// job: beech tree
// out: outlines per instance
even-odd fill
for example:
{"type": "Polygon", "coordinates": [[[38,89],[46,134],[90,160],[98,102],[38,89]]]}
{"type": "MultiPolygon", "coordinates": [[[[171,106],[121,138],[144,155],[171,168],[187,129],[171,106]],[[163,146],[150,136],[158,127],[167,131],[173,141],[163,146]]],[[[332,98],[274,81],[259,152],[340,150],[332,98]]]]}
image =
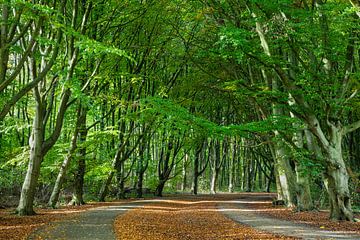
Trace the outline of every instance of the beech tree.
{"type": "Polygon", "coordinates": [[[281,202],[300,211],[313,210],[317,204],[312,200],[321,196],[321,207],[329,207],[331,219],[354,221],[352,205],[359,206],[359,198],[355,193],[359,183],[360,128],[359,101],[359,5],[357,1],[297,1],[229,1],[202,0],[198,1],[135,1],[62,0],[58,1],[3,1],[0,6],[1,17],[0,30],[0,180],[1,201],[12,194],[19,199],[18,212],[21,216],[34,214],[34,204],[46,203],[53,208],[65,203],[80,205],[96,198],[101,201],[152,194],[160,196],[169,192],[207,193],[249,191],[274,191],[281,202]]]}

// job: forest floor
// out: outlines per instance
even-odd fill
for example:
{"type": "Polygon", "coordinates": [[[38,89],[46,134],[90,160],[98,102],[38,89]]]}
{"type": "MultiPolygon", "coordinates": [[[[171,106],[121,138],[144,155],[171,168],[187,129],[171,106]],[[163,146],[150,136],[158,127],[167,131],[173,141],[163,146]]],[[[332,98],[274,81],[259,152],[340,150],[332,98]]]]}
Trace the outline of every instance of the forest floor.
{"type": "Polygon", "coordinates": [[[130,200],[124,200],[124,201],[104,203],[91,203],[86,205],[80,206],[63,206],[58,209],[50,209],[36,208],[35,210],[37,214],[33,216],[29,216],[21,217],[15,214],[14,215],[15,208],[1,209],[0,212],[0,240],[14,240],[27,239],[31,232],[48,224],[54,222],[66,221],[77,217],[81,214],[91,209],[95,209],[99,207],[108,206],[112,206],[116,205],[123,204],[130,200]]]}
{"type": "Polygon", "coordinates": [[[206,239],[298,239],[294,237],[286,237],[285,235],[294,235],[289,227],[280,226],[278,221],[282,219],[292,227],[299,228],[305,223],[313,227],[304,227],[311,232],[319,232],[328,230],[341,231],[340,235],[334,235],[334,239],[360,239],[360,235],[349,235],[356,233],[360,234],[360,223],[338,222],[329,221],[327,212],[316,212],[298,213],[282,207],[275,207],[271,205],[272,194],[266,194],[242,193],[236,194],[201,195],[198,196],[180,195],[157,199],[140,200],[136,201],[130,200],[107,203],[99,203],[77,207],[68,207],[56,210],[37,210],[38,215],[29,217],[20,217],[10,214],[9,210],[0,210],[0,239],[126,239],[206,239]],[[269,228],[262,228],[253,224],[255,222],[261,225],[265,224],[267,218],[273,225],[269,228]],[[284,232],[274,232],[274,229],[289,229],[284,232]]]}

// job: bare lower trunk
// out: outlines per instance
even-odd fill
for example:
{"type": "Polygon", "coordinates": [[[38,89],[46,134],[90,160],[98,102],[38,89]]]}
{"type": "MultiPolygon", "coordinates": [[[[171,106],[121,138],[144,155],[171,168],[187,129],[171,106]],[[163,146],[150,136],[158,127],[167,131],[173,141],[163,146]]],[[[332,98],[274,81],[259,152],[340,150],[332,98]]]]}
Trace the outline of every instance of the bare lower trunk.
{"type": "Polygon", "coordinates": [[[157,186],[154,194],[156,195],[154,196],[162,197],[162,194],[165,184],[166,181],[160,180],[157,186]]]}
{"type": "Polygon", "coordinates": [[[187,176],[186,166],[188,161],[188,156],[186,153],[184,160],[183,159],[182,172],[182,178],[181,191],[185,192],[184,191],[186,190],[187,176]]]}
{"type": "Polygon", "coordinates": [[[329,197],[330,209],[330,218],[336,220],[344,220],[353,221],[354,217],[352,211],[350,194],[349,190],[348,181],[349,177],[342,157],[341,146],[341,142],[337,148],[330,148],[327,154],[329,155],[329,160],[334,164],[328,164],[326,171],[325,178],[325,183],[329,197]]]}
{"type": "Polygon", "coordinates": [[[125,167],[124,161],[122,161],[117,168],[117,184],[118,188],[117,191],[117,198],[120,199],[125,199],[125,171],[124,167],[125,167]]]}
{"type": "Polygon", "coordinates": [[[302,211],[307,211],[312,210],[315,208],[314,207],[311,195],[309,177],[306,173],[306,168],[300,165],[296,164],[296,178],[299,191],[297,191],[297,210],[302,211]]]}
{"type": "Polygon", "coordinates": [[[283,199],[288,207],[295,207],[297,202],[296,197],[297,186],[296,185],[296,180],[293,172],[290,165],[289,160],[286,153],[286,149],[282,145],[281,143],[278,143],[275,149],[277,162],[276,165],[276,169],[278,173],[280,186],[281,186],[281,190],[283,199]]]}
{"type": "Polygon", "coordinates": [[[40,153],[36,154],[33,150],[30,154],[30,159],[25,179],[22,187],[20,201],[17,209],[17,213],[22,216],[29,215],[34,215],[35,213],[33,209],[33,205],[36,188],[39,175],[41,162],[43,158],[43,157],[40,153]]]}
{"type": "Polygon", "coordinates": [[[210,193],[212,194],[216,194],[216,185],[218,176],[218,172],[217,172],[215,167],[212,171],[211,179],[210,184],[210,193]]]}
{"type": "Polygon", "coordinates": [[[121,179],[118,184],[118,189],[117,198],[120,199],[125,199],[126,197],[125,190],[125,186],[124,179],[121,179]]]}
{"type": "Polygon", "coordinates": [[[42,151],[42,144],[44,140],[44,129],[42,123],[42,109],[41,104],[38,103],[36,107],[36,113],[33,122],[33,128],[31,136],[29,140],[30,151],[30,155],[28,167],[25,179],[23,183],[19,204],[17,208],[17,213],[20,215],[34,215],[33,205],[36,188],[38,179],[40,172],[41,163],[43,159],[44,155],[42,151]]]}
{"type": "Polygon", "coordinates": [[[86,146],[84,145],[86,141],[87,135],[86,120],[87,114],[87,110],[86,108],[82,108],[80,113],[79,122],[79,150],[78,159],[77,170],[75,176],[74,183],[74,187],[73,198],[69,204],[72,205],[82,205],[86,203],[83,199],[84,177],[85,176],[86,160],[85,162],[87,152],[86,151],[86,146]]]}
{"type": "Polygon", "coordinates": [[[140,172],[139,174],[138,172],[138,176],[136,188],[137,198],[142,198],[143,192],[143,182],[144,172],[140,172]]]}
{"type": "Polygon", "coordinates": [[[234,182],[235,170],[236,148],[236,144],[234,143],[232,147],[232,157],[230,161],[229,172],[229,181],[228,190],[230,193],[234,192],[234,182]]]}
{"type": "MultiPolygon", "coordinates": [[[[313,134],[317,137],[319,145],[321,146],[324,153],[324,157],[326,162],[326,167],[324,175],[324,182],[328,193],[330,206],[330,218],[334,220],[343,220],[354,221],[353,211],[352,213],[350,194],[348,182],[349,178],[345,163],[343,158],[342,147],[342,139],[344,135],[344,129],[340,126],[327,122],[330,134],[330,139],[327,139],[321,129],[320,124],[316,118],[313,117],[308,120],[313,134]]],[[[314,145],[313,147],[316,151],[317,155],[321,155],[321,152],[314,145]]],[[[308,133],[308,137],[311,141],[311,135],[308,133]]],[[[317,143],[312,140],[313,145],[317,143]]]]}
{"type": "Polygon", "coordinates": [[[53,188],[48,204],[49,207],[54,208],[55,208],[58,201],[61,189],[66,172],[68,166],[71,158],[71,156],[67,155],[64,160],[62,164],[53,188]]]}
{"type": "MultiPolygon", "coordinates": [[[[310,186],[309,175],[307,171],[307,168],[299,161],[295,160],[295,170],[296,176],[297,192],[296,190],[297,198],[297,210],[300,211],[306,211],[313,210],[314,207],[311,195],[310,186]]],[[[297,131],[293,136],[293,141],[296,146],[300,149],[304,149],[304,132],[302,131],[297,131]]],[[[291,115],[294,119],[295,118],[295,114],[294,116],[292,112],[291,115]]],[[[298,125],[294,123],[294,127],[298,127],[298,125]]],[[[295,104],[291,100],[291,105],[295,104]]]]}
{"type": "Polygon", "coordinates": [[[73,136],[71,141],[71,145],[67,155],[66,155],[64,160],[60,168],[52,193],[48,203],[49,207],[55,208],[57,203],[58,203],[60,193],[64,179],[66,175],[66,172],[70,163],[74,153],[77,147],[77,138],[79,131],[79,119],[81,108],[79,108],[78,113],[78,119],[73,136]]]}
{"type": "Polygon", "coordinates": [[[83,189],[84,185],[85,165],[85,160],[84,158],[80,158],[78,162],[78,168],[75,177],[74,188],[73,197],[69,205],[84,205],[85,203],[85,201],[83,199],[83,189]]]}
{"type": "Polygon", "coordinates": [[[197,195],[198,191],[198,175],[199,177],[198,172],[196,175],[194,172],[192,187],[192,193],[195,195],[197,195]]]}
{"type": "Polygon", "coordinates": [[[99,197],[98,197],[100,202],[104,202],[106,197],[108,193],[108,189],[114,175],[114,171],[111,171],[108,175],[106,180],[104,182],[101,188],[99,193],[99,197]]]}

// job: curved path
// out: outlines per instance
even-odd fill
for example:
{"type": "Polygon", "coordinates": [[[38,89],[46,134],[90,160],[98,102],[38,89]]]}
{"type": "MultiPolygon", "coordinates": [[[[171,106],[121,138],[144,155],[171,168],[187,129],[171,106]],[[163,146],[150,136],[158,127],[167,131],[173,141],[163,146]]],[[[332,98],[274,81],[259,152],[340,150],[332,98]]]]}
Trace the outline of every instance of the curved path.
{"type": "Polygon", "coordinates": [[[235,201],[230,201],[226,203],[222,203],[218,205],[219,210],[226,216],[231,219],[241,224],[247,225],[259,230],[287,236],[297,237],[301,239],[344,239],[348,240],[353,239],[360,239],[360,235],[339,231],[333,231],[323,230],[304,224],[287,221],[273,218],[262,215],[258,213],[259,211],[250,208],[245,204],[259,202],[268,200],[269,196],[263,195],[262,197],[249,195],[245,198],[235,201]]]}
{"type": "Polygon", "coordinates": [[[31,234],[28,239],[33,240],[47,239],[52,240],[91,240],[111,240],[116,239],[113,227],[114,220],[118,216],[125,213],[127,211],[138,207],[142,207],[138,202],[135,202],[117,206],[99,207],[80,214],[76,218],[57,222],[54,222],[40,228],[31,234]]]}
{"type": "MultiPolygon", "coordinates": [[[[209,197],[205,196],[196,197],[190,196],[179,196],[171,199],[181,200],[181,205],[195,204],[193,209],[205,209],[208,211],[220,213],[234,221],[243,225],[249,226],[258,230],[279,235],[294,237],[301,239],[360,239],[360,235],[352,235],[348,233],[340,232],[327,231],[311,227],[307,225],[276,219],[258,214],[256,210],[248,208],[246,203],[253,202],[269,201],[269,195],[264,194],[263,197],[243,196],[239,199],[213,196],[209,197]],[[212,203],[209,210],[208,203],[212,203]]],[[[122,204],[118,206],[110,206],[97,208],[80,214],[75,218],[52,223],[39,229],[30,235],[29,239],[61,239],[86,240],[96,239],[107,240],[116,239],[114,228],[114,220],[120,215],[120,219],[124,218],[121,215],[130,210],[153,204],[162,204],[162,200],[154,199],[152,200],[141,200],[122,204]]],[[[189,209],[185,209],[180,206],[176,211],[191,222],[194,216],[189,215],[189,209]]],[[[207,214],[202,214],[203,220],[199,219],[198,223],[194,222],[192,228],[202,228],[197,224],[207,220],[207,214]]],[[[175,208],[167,208],[165,204],[160,210],[167,211],[166,209],[171,209],[173,212],[175,208]]],[[[166,223],[172,230],[172,221],[167,221],[166,223]]],[[[224,239],[221,237],[211,237],[208,239],[224,239]]],[[[145,231],[146,228],[140,227],[138,231],[145,231]]],[[[191,233],[186,239],[198,239],[191,237],[191,233]]],[[[153,215],[158,213],[150,209],[153,215]]],[[[153,224],[146,221],[143,224],[153,224]]],[[[126,216],[129,218],[130,211],[126,216]]],[[[240,238],[228,238],[231,239],[242,239],[240,238]]],[[[177,231],[175,227],[172,231],[177,231]]],[[[165,234],[163,239],[167,239],[165,234]]],[[[254,239],[250,237],[245,239],[254,239]]],[[[135,211],[139,212],[140,209],[135,211]]],[[[190,209],[190,212],[194,211],[190,209]]]]}

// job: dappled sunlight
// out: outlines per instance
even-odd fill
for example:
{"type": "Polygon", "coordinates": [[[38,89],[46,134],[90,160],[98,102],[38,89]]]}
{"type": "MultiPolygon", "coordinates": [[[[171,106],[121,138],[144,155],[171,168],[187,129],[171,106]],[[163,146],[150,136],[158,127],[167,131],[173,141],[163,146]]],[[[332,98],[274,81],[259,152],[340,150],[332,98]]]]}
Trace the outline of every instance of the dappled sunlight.
{"type": "MultiPolygon", "coordinates": [[[[25,227],[22,225],[11,225],[7,226],[0,226],[0,230],[8,230],[15,229],[19,229],[25,227]]],[[[32,227],[36,227],[41,226],[46,224],[44,223],[40,223],[42,224],[28,224],[27,227],[32,228],[32,227]]]]}
{"type": "Polygon", "coordinates": [[[45,213],[47,214],[67,214],[80,213],[85,211],[83,210],[77,210],[73,209],[75,210],[69,210],[65,211],[61,210],[56,211],[56,210],[45,213]]]}

